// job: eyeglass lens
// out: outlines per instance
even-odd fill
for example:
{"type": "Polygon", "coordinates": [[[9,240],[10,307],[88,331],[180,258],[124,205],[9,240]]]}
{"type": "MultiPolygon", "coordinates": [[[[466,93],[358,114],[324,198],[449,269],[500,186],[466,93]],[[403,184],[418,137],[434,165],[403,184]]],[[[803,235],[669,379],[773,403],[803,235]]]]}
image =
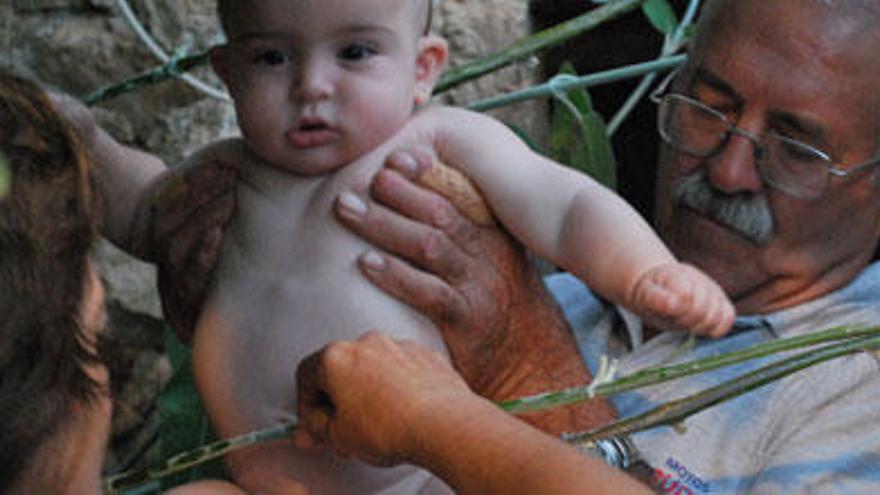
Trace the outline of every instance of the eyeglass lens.
{"type": "Polygon", "coordinates": [[[733,133],[740,134],[754,142],[756,153],[756,159],[763,177],[769,184],[790,194],[802,197],[817,197],[823,192],[828,180],[828,170],[832,163],[826,155],[810,146],[772,132],[765,133],[759,141],[750,134],[739,130],[721,113],[683,95],[669,94],[662,98],[659,110],[659,131],[663,139],[678,150],[696,157],[704,158],[719,152],[733,133]]]}

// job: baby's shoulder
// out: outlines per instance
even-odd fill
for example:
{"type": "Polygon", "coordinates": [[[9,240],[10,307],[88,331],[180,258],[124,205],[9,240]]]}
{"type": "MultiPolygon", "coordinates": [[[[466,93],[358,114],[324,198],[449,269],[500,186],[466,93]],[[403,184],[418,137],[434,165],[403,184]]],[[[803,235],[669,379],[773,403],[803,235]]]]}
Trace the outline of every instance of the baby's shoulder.
{"type": "Polygon", "coordinates": [[[421,109],[413,115],[408,127],[409,135],[424,138],[438,147],[446,143],[485,144],[487,139],[495,139],[500,133],[503,135],[512,134],[508,128],[498,120],[488,115],[462,108],[442,105],[432,105],[421,109]]]}
{"type": "Polygon", "coordinates": [[[221,164],[230,166],[239,169],[254,161],[253,155],[248,150],[243,140],[237,137],[235,138],[228,138],[212,142],[198,149],[186,158],[184,165],[190,167],[204,166],[210,164],[221,164]]]}
{"type": "Polygon", "coordinates": [[[485,125],[496,120],[489,116],[463,108],[439,104],[435,104],[421,108],[413,114],[411,121],[417,127],[428,127],[436,130],[451,131],[456,129],[461,125],[485,125]]]}

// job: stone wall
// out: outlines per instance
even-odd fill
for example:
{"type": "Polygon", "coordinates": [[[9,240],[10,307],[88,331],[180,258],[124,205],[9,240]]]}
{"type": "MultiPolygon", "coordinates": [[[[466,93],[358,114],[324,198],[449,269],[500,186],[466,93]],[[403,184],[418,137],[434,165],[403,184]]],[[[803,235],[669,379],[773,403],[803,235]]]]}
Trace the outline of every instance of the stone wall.
{"type": "MultiPolygon", "coordinates": [[[[159,64],[121,16],[115,0],[0,0],[0,66],[80,97],[159,64]]],[[[124,356],[132,381],[123,387],[114,424],[116,437],[137,440],[151,409],[152,398],[169,378],[169,365],[162,355],[162,314],[154,291],[155,275],[151,267],[125,256],[106,242],[97,249],[102,277],[108,286],[111,326],[122,334],[127,349],[124,356]]],[[[231,104],[207,96],[178,81],[171,81],[105,103],[94,109],[100,124],[121,141],[159,155],[170,164],[177,163],[197,147],[237,130],[231,104]]],[[[500,49],[527,33],[527,0],[443,0],[435,14],[435,30],[449,39],[453,65],[500,49]]],[[[203,50],[221,38],[214,13],[214,0],[130,0],[130,5],[142,23],[166,52],[203,50]]],[[[465,85],[444,97],[447,103],[458,104],[533,84],[533,69],[524,64],[465,85]]],[[[515,123],[537,137],[540,132],[541,113],[535,104],[520,104],[497,114],[501,119],[515,123]]],[[[218,88],[220,84],[207,68],[198,68],[193,75],[218,88]]],[[[124,443],[118,448],[121,459],[130,447],[124,443]]]]}

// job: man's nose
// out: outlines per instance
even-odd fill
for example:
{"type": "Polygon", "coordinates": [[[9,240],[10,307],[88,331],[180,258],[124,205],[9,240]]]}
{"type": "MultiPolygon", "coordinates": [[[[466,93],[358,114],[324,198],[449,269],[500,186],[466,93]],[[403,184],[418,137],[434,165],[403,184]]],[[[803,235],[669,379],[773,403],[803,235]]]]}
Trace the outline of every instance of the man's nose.
{"type": "Polygon", "coordinates": [[[330,97],[333,92],[333,68],[327,62],[313,58],[305,60],[301,63],[293,89],[295,99],[303,101],[318,101],[330,97]]]}
{"type": "Polygon", "coordinates": [[[721,149],[714,155],[706,160],[707,176],[714,187],[723,192],[730,194],[746,192],[758,192],[763,186],[763,182],[759,168],[759,161],[765,151],[753,133],[739,129],[730,132],[721,149]]]}

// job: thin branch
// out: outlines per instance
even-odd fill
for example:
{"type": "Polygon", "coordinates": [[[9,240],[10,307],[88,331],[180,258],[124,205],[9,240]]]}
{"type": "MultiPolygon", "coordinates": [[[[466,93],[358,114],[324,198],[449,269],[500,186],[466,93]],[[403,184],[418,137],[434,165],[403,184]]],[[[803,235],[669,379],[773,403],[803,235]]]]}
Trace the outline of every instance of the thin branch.
{"type": "Polygon", "coordinates": [[[92,106],[126,93],[132,92],[157,83],[171,79],[184,72],[205,62],[208,57],[208,52],[203,52],[178,58],[173,58],[167,63],[142,73],[130,79],[99,90],[83,98],[83,102],[87,105],[92,106]]]}
{"type": "MultiPolygon", "coordinates": [[[[149,34],[133,12],[126,0],[116,0],[116,5],[120,10],[124,18],[138,37],[147,47],[159,61],[166,64],[170,62],[173,57],[166,53],[149,34]]],[[[172,74],[173,77],[179,78],[198,91],[211,97],[226,101],[231,101],[230,97],[222,91],[216,89],[194,77],[188,74],[182,73],[177,74],[172,74]]]]}
{"type": "Polygon", "coordinates": [[[156,466],[144,469],[131,471],[107,477],[103,480],[102,487],[104,493],[110,495],[154,481],[177,473],[207,462],[243,448],[270,441],[290,438],[296,426],[292,424],[283,424],[274,427],[219,441],[173,456],[156,466]]]}
{"type": "MultiPolygon", "coordinates": [[[[585,400],[594,396],[614,394],[697,373],[701,373],[769,355],[842,339],[848,340],[778,361],[694,395],[664,404],[643,414],[622,420],[601,429],[569,435],[566,440],[573,442],[585,442],[614,435],[624,434],[664,425],[673,425],[700,411],[808,367],[841,356],[880,347],[880,327],[839,327],[798,337],[770,342],[737,351],[677,365],[646,369],[610,383],[597,385],[593,393],[587,393],[587,387],[579,387],[560,392],[529,397],[499,404],[502,409],[516,413],[554,407],[585,400]]],[[[295,425],[287,424],[216,442],[172,457],[155,467],[123,473],[105,478],[103,482],[104,494],[115,494],[123,490],[146,484],[215,459],[235,450],[269,441],[288,438],[295,429],[295,425]]]]}
{"type": "Polygon", "coordinates": [[[11,189],[12,175],[6,155],[0,152],[0,200],[1,200],[8,195],[11,189]]]}
{"type": "Polygon", "coordinates": [[[685,55],[679,55],[631,65],[582,76],[558,76],[543,84],[480,100],[467,104],[466,108],[476,111],[484,111],[532,99],[548,97],[557,92],[563,92],[578,88],[584,88],[614,82],[668,69],[675,67],[683,63],[685,59],[685,55]]]}
{"type": "Polygon", "coordinates": [[[435,93],[441,93],[463,83],[480,77],[516,62],[526,59],[543,49],[556,45],[592,29],[607,21],[614,19],[621,15],[631,11],[640,5],[643,0],[616,0],[572,19],[530,36],[501,51],[466,64],[460,67],[450,69],[442,76],[435,89],[435,93]]]}
{"type": "Polygon", "coordinates": [[[583,443],[613,436],[624,435],[661,426],[672,426],[680,423],[687,418],[719,403],[736,397],[814,365],[842,356],[875,349],[880,345],[880,336],[873,336],[854,339],[799,354],[793,357],[776,362],[696,394],[678,400],[667,402],[656,408],[642,414],[619,421],[605,427],[592,431],[566,435],[566,441],[573,443],[583,443]]]}
{"type": "MultiPolygon", "coordinates": [[[[638,86],[624,103],[608,124],[608,136],[612,137],[631,113],[653,83],[656,77],[656,73],[652,73],[644,77],[638,86]]],[[[665,39],[659,58],[663,58],[674,54],[682,48],[685,42],[685,33],[688,26],[692,24],[700,4],[700,0],[690,0],[688,7],[682,19],[672,34],[665,39]]]]}
{"type": "MultiPolygon", "coordinates": [[[[506,49],[446,71],[435,88],[435,93],[439,93],[529,57],[538,51],[563,42],[632,10],[645,0],[616,0],[572,19],[525,38],[506,49]]],[[[147,71],[133,78],[97,91],[83,99],[88,105],[93,105],[128,92],[139,90],[146,86],[184,75],[185,71],[202,64],[207,60],[207,52],[199,53],[177,59],[173,56],[169,57],[146,32],[131,12],[124,0],[117,0],[118,5],[131,26],[153,54],[163,61],[163,65],[147,71]],[[188,64],[189,60],[197,63],[188,64]]],[[[215,95],[220,98],[228,99],[227,95],[215,95]]]]}
{"type": "Polygon", "coordinates": [[[708,357],[680,364],[644,369],[616,380],[593,387],[589,385],[569,388],[564,390],[530,396],[503,402],[498,405],[506,411],[517,414],[558,407],[587,400],[594,397],[608,396],[653,385],[691,375],[702,373],[783,352],[795,350],[830,342],[868,336],[880,336],[880,327],[863,327],[845,326],[826,330],[792,338],[776,340],[756,345],[740,350],[708,357]]]}

